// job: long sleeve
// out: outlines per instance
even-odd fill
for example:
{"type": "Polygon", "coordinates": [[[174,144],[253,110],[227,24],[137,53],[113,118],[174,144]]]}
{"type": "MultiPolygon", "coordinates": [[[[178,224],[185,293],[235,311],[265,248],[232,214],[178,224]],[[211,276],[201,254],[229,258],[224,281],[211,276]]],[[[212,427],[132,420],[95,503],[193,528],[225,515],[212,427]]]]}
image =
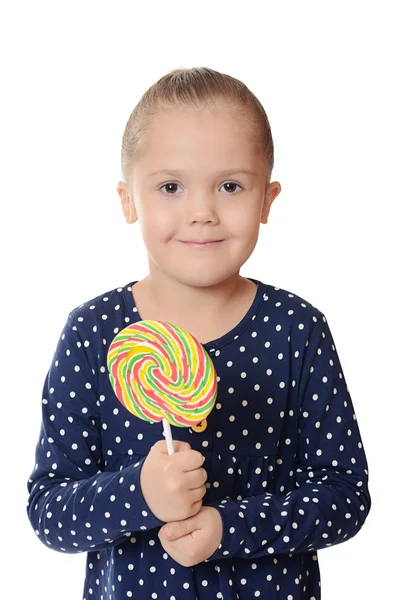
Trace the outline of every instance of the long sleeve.
{"type": "Polygon", "coordinates": [[[50,368],[45,381],[42,402],[42,420],[40,437],[36,450],[36,464],[28,483],[29,497],[27,511],[32,526],[41,541],[56,550],[73,553],[108,547],[121,541],[136,531],[155,528],[164,524],[148,508],[140,489],[140,472],[143,463],[142,459],[117,472],[102,472],[101,435],[101,418],[100,414],[101,394],[98,388],[98,368],[95,363],[95,351],[87,340],[82,340],[70,315],[60,339],[50,368]]]}
{"type": "Polygon", "coordinates": [[[299,432],[295,478],[295,489],[285,494],[265,494],[245,498],[239,502],[227,497],[221,503],[212,504],[221,514],[223,525],[223,536],[220,546],[208,560],[234,557],[251,559],[271,555],[312,551],[340,543],[353,537],[361,528],[370,510],[371,501],[368,489],[368,467],[351,399],[326,318],[324,314],[313,327],[302,366],[298,392],[299,404],[299,432]]]}

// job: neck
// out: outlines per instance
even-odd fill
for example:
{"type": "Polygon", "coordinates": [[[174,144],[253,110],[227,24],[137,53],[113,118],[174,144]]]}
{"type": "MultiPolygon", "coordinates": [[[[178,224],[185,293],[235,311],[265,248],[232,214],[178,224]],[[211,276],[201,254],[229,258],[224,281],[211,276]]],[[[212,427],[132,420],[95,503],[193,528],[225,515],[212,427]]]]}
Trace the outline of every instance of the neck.
{"type": "Polygon", "coordinates": [[[190,314],[195,316],[196,319],[198,315],[214,315],[221,314],[225,307],[233,299],[238,296],[241,291],[246,289],[247,280],[240,276],[238,272],[227,279],[217,284],[209,286],[192,286],[170,278],[162,272],[150,273],[142,282],[142,286],[146,289],[148,298],[153,306],[157,308],[159,313],[182,314],[190,314]]]}

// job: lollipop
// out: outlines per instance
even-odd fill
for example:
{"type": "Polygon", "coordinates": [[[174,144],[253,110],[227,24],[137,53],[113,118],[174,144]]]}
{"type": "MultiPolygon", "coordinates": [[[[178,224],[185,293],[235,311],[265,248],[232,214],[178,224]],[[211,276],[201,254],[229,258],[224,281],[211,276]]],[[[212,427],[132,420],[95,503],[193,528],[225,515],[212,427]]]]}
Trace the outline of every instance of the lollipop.
{"type": "Polygon", "coordinates": [[[181,427],[195,426],[205,419],[214,406],[217,393],[217,383],[214,365],[204,347],[187,331],[169,322],[146,320],[142,320],[125,328],[116,335],[108,350],[107,363],[111,384],[118,399],[132,414],[151,423],[162,421],[169,454],[174,453],[170,424],[181,427]]]}

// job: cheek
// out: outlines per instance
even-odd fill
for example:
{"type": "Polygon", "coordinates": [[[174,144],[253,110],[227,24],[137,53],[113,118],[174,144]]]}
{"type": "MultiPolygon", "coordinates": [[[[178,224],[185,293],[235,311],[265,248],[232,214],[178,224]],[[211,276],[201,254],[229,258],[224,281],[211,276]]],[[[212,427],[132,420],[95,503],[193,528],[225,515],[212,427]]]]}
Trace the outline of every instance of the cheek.
{"type": "Polygon", "coordinates": [[[225,213],[223,221],[229,231],[237,238],[245,238],[255,236],[259,230],[260,220],[259,212],[250,207],[235,212],[234,214],[230,212],[229,213],[225,213]]]}
{"type": "Polygon", "coordinates": [[[165,241],[174,234],[175,226],[175,220],[173,219],[171,211],[162,210],[157,207],[146,206],[142,211],[140,217],[141,229],[144,240],[147,242],[165,241]]]}

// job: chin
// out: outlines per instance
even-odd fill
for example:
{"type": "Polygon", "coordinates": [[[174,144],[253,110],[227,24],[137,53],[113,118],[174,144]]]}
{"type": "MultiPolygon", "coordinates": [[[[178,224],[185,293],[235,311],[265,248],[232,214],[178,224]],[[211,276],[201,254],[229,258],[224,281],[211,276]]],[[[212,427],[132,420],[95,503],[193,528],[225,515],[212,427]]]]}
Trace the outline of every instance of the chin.
{"type": "Polygon", "coordinates": [[[219,284],[233,276],[239,270],[238,266],[233,272],[230,268],[223,270],[210,269],[201,271],[193,270],[186,272],[180,271],[177,273],[169,273],[172,277],[185,285],[192,287],[211,287],[219,284]]]}

